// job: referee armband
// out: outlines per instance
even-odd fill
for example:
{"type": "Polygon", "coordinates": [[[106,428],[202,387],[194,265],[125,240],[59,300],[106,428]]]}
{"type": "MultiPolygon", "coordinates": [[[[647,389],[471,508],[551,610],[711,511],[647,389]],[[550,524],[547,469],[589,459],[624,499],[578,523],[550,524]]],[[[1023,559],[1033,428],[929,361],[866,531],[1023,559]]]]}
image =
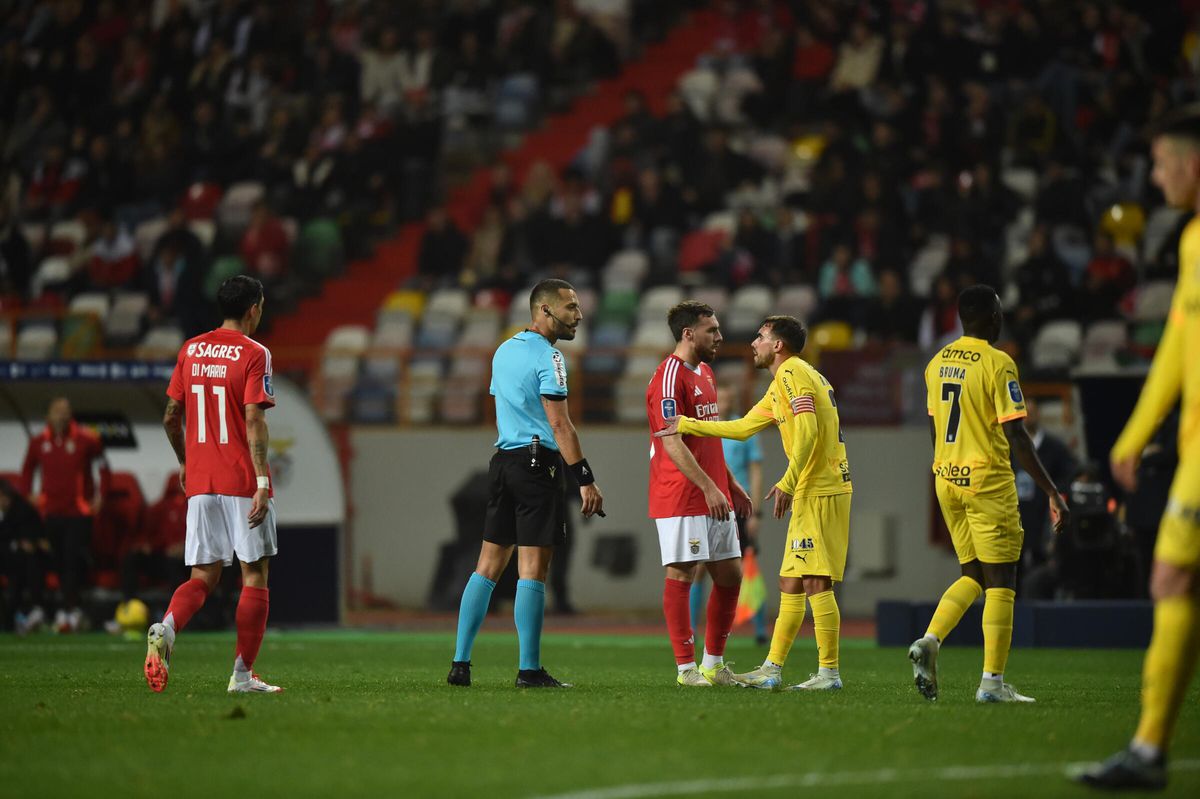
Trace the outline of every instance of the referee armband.
{"type": "Polygon", "coordinates": [[[567,466],[571,471],[577,482],[581,487],[595,483],[595,477],[585,457],[576,463],[567,466]]]}

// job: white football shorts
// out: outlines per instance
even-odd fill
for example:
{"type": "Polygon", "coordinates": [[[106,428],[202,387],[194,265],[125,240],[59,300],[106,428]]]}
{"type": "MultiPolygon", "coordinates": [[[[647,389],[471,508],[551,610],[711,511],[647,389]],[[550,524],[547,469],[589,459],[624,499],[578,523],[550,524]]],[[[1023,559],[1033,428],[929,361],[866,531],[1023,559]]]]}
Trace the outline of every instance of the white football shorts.
{"type": "Polygon", "coordinates": [[[714,520],[707,516],[695,516],[673,517],[655,519],[659,536],[662,564],[725,560],[741,556],[736,518],[731,512],[726,520],[714,520]]]}
{"type": "Polygon", "coordinates": [[[241,563],[252,563],[277,554],[276,515],[272,498],[268,502],[268,512],[263,522],[257,527],[251,529],[247,518],[252,505],[252,498],[214,494],[206,494],[188,497],[185,550],[185,565],[192,566],[220,562],[227,566],[231,565],[234,554],[241,563]]]}

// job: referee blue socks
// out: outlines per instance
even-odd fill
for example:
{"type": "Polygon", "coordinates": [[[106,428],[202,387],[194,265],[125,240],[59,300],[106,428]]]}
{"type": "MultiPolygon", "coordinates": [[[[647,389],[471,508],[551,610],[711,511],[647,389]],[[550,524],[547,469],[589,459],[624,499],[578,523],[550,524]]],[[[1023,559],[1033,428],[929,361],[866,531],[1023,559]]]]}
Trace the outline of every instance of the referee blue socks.
{"type": "Polygon", "coordinates": [[[545,598],[545,583],[536,580],[518,579],[514,608],[514,618],[518,636],[520,653],[519,670],[537,670],[541,668],[540,657],[540,644],[544,618],[545,598]]]}
{"type": "Polygon", "coordinates": [[[470,660],[474,641],[488,610],[490,599],[496,583],[473,571],[465,588],[461,599],[454,661],[466,662],[470,660]]]}

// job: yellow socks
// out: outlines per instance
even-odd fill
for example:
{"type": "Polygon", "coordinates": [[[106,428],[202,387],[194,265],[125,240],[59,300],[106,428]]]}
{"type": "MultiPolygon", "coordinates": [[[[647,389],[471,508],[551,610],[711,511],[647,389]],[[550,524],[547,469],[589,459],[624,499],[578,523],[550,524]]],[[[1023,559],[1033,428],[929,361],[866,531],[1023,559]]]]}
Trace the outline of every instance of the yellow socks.
{"type": "Polygon", "coordinates": [[[943,641],[959,622],[966,611],[981,596],[983,590],[979,583],[968,577],[963,576],[950,586],[943,595],[930,622],[926,634],[936,636],[939,642],[943,641]]]}
{"type": "Polygon", "coordinates": [[[1196,664],[1200,643],[1200,610],[1194,600],[1184,595],[1160,600],[1155,605],[1153,636],[1144,661],[1142,693],[1142,711],[1134,741],[1164,750],[1169,742],[1196,664]]]}
{"type": "Polygon", "coordinates": [[[840,612],[833,590],[828,590],[808,597],[813,613],[815,638],[818,646],[819,666],[824,669],[838,669],[840,628],[840,612]]]}
{"type": "Polygon", "coordinates": [[[779,614],[774,628],[768,660],[780,666],[784,665],[793,644],[801,628],[805,616],[806,606],[806,594],[781,593],[779,614]]]}
{"type": "Polygon", "coordinates": [[[1014,612],[1015,590],[1004,588],[988,588],[986,592],[982,624],[984,643],[984,672],[999,675],[1003,675],[1011,646],[1014,612]]]}

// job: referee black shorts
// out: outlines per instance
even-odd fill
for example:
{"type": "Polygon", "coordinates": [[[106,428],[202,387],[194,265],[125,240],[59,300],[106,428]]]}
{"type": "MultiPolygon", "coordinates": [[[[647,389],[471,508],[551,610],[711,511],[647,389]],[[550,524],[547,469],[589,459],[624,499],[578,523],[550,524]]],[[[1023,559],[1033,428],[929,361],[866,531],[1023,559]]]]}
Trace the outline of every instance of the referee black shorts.
{"type": "Polygon", "coordinates": [[[502,546],[526,546],[549,547],[564,543],[566,539],[566,491],[565,464],[558,452],[542,446],[538,454],[536,466],[531,463],[531,455],[528,449],[498,450],[489,463],[489,498],[485,517],[483,540],[502,546]]]}

